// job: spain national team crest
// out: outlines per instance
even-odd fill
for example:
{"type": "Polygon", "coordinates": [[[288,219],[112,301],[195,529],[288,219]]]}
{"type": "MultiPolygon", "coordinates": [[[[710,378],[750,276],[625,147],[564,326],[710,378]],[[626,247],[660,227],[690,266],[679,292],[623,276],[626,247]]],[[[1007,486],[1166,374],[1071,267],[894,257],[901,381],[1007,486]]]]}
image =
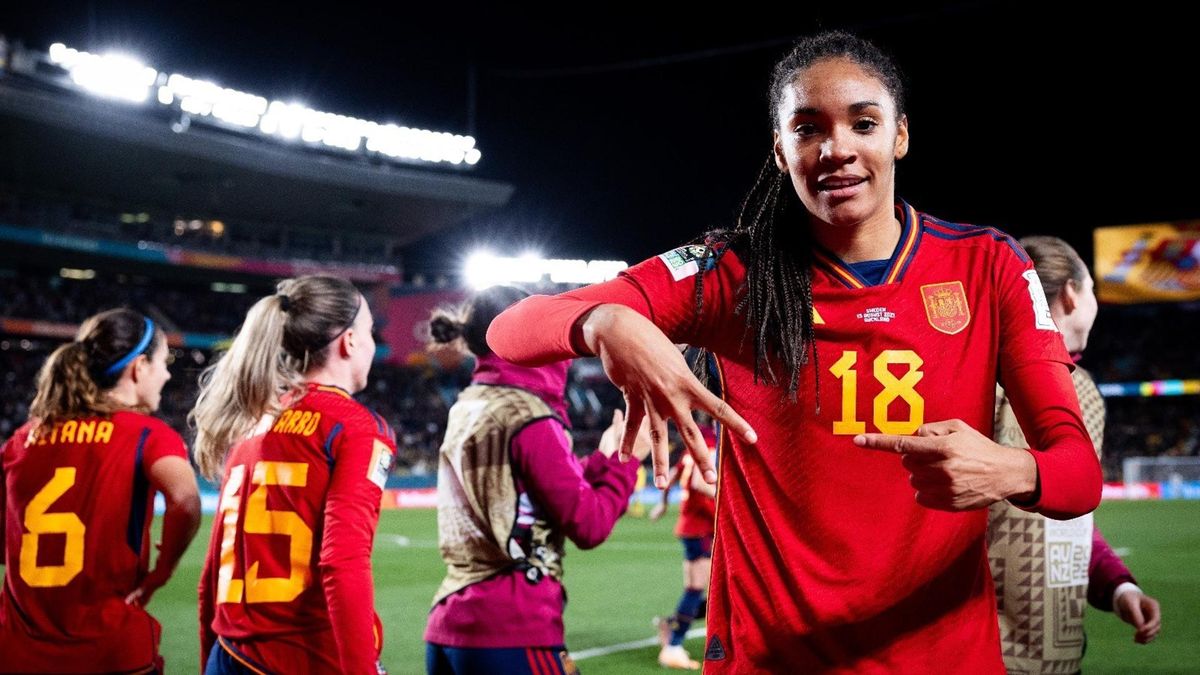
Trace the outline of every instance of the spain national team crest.
{"type": "Polygon", "coordinates": [[[955,281],[921,286],[921,291],[928,320],[936,330],[951,335],[959,333],[970,323],[971,315],[962,281],[955,281]]]}

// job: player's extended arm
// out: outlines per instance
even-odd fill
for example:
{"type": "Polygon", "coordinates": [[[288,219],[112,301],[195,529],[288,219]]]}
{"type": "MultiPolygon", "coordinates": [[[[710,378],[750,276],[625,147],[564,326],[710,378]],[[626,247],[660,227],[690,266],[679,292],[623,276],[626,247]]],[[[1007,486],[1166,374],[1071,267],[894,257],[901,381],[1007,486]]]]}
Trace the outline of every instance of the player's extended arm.
{"type": "Polygon", "coordinates": [[[506,310],[493,321],[488,332],[489,345],[504,359],[530,366],[576,355],[595,355],[600,358],[606,374],[625,396],[627,419],[621,450],[623,457],[631,454],[635,433],[643,418],[649,417],[656,488],[666,488],[669,463],[667,440],[667,421],[672,419],[706,481],[715,482],[716,476],[703,435],[692,418],[691,410],[703,410],[752,444],[758,437],[745,420],[698,382],[672,340],[650,319],[650,305],[635,283],[621,276],[613,280],[558,296],[533,296],[506,310]],[[538,331],[529,331],[528,326],[538,326],[538,331]]]}
{"type": "Polygon", "coordinates": [[[574,457],[559,421],[547,418],[528,425],[513,437],[511,449],[514,465],[532,498],[577,546],[585,550],[597,546],[607,538],[616,522],[626,508],[636,480],[637,463],[623,463],[616,457],[599,450],[588,459],[586,471],[574,457]]]}
{"type": "Polygon", "coordinates": [[[167,582],[196,534],[201,520],[201,508],[198,488],[194,472],[188,460],[177,456],[164,456],[155,461],[148,469],[147,476],[154,489],[162,493],[166,502],[161,541],[158,546],[159,552],[154,569],[149,572],[138,587],[125,599],[128,603],[144,605],[149,603],[155,591],[167,582]]]}
{"type": "Polygon", "coordinates": [[[360,430],[348,430],[342,434],[326,498],[324,524],[319,563],[327,606],[342,672],[356,674],[375,673],[377,662],[371,552],[378,521],[382,489],[370,480],[372,455],[376,445],[387,447],[383,440],[360,430]]]}

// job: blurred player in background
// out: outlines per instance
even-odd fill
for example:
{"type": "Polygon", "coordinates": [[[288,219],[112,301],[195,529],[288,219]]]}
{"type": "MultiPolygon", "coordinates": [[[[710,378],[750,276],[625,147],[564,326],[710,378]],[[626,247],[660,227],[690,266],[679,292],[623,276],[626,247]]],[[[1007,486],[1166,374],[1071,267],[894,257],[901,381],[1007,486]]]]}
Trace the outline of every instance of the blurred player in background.
{"type": "MultiPolygon", "coordinates": [[[[1135,642],[1146,643],[1154,639],[1162,624],[1158,600],[1143,594],[1131,574],[1094,525],[1091,513],[1063,523],[998,502],[989,508],[988,552],[997,595],[1004,662],[1009,673],[1074,673],[1080,671],[1086,643],[1083,620],[1085,603],[1112,612],[1135,628],[1135,642]]],[[[1051,314],[1071,355],[1083,353],[1098,310],[1092,277],[1078,253],[1063,240],[1053,237],[1024,237],[1020,242],[1032,259],[1045,290],[1051,314]]],[[[1099,456],[1104,435],[1105,409],[1101,394],[1087,371],[1077,366],[1071,375],[1081,406],[1084,421],[1099,456]]],[[[1004,445],[1025,448],[1028,444],[1003,389],[997,399],[995,440],[1004,445]]]]}
{"type": "MultiPolygon", "coordinates": [[[[678,483],[681,487],[680,513],[674,532],[681,541],[684,553],[683,574],[684,590],[673,615],[656,619],[661,648],[658,658],[659,665],[669,668],[695,670],[701,665],[687,653],[683,645],[693,621],[702,616],[710,578],[716,502],[716,487],[704,481],[691,456],[685,450],[671,472],[667,489],[662,490],[662,499],[650,513],[651,520],[659,520],[667,509],[671,484],[678,483]]],[[[712,423],[702,421],[699,426],[712,453],[716,454],[718,432],[712,423]]]]}
{"type": "Polygon", "coordinates": [[[567,594],[562,584],[566,538],[585,550],[602,544],[628,506],[639,465],[651,448],[644,426],[632,452],[640,461],[622,462],[616,452],[624,420],[618,409],[597,450],[581,462],[573,453],[565,397],[569,360],[532,368],[513,365],[491,353],[484,336],[493,317],[528,294],[510,286],[494,286],[476,293],[460,308],[435,312],[430,325],[435,343],[460,343],[477,358],[470,386],[462,391],[451,409],[439,463],[438,486],[439,544],[448,572],[435,596],[426,631],[428,672],[432,675],[544,675],[576,672],[565,646],[563,616],[567,594]]]}
{"type": "Polygon", "coordinates": [[[83,321],[74,341],[56,348],[40,370],[29,419],[0,450],[0,527],[5,547],[4,593],[0,598],[0,672],[84,673],[107,672],[158,672],[162,667],[159,623],[144,609],[157,589],[166,583],[195,534],[201,518],[197,484],[181,437],[151,413],[158,409],[162,388],[169,379],[167,338],[151,319],[131,310],[117,308],[83,321]],[[150,570],[150,530],[155,492],[163,493],[166,503],[162,539],[154,568],[150,570]]]}
{"type": "Polygon", "coordinates": [[[199,586],[201,661],[206,673],[378,673],[383,629],[374,610],[371,553],[385,483],[395,452],[394,437],[382,418],[350,397],[365,387],[375,353],[370,307],[350,282],[329,276],[309,276],[280,282],[276,293],[259,300],[251,309],[228,351],[204,375],[192,418],[197,430],[197,461],[206,477],[222,476],[220,501],[199,586]]]}

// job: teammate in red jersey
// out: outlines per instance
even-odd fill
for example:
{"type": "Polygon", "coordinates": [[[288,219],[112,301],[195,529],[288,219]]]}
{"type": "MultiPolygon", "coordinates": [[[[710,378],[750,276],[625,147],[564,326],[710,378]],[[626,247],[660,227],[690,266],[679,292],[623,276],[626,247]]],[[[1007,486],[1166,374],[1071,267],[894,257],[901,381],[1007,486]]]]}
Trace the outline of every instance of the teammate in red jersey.
{"type": "Polygon", "coordinates": [[[170,379],[166,338],[150,319],[130,310],[120,309],[101,313],[84,322],[73,341],[54,350],[39,373],[29,419],[0,450],[0,530],[5,548],[4,592],[0,599],[0,672],[46,673],[153,672],[161,670],[159,623],[144,609],[156,590],[166,583],[199,527],[200,505],[197,486],[182,439],[164,423],[148,414],[158,409],[162,387],[170,379]],[[155,567],[150,571],[150,527],[155,492],[163,493],[166,500],[163,534],[155,567]]]}
{"type": "MultiPolygon", "coordinates": [[[[711,566],[715,511],[715,487],[705,482],[695,467],[695,463],[690,454],[684,453],[670,474],[667,488],[662,491],[662,501],[654,507],[649,516],[651,520],[658,520],[666,512],[670,485],[676,482],[681,486],[680,514],[675,529],[675,534],[681,541],[684,551],[683,577],[684,590],[673,616],[657,618],[660,646],[658,661],[662,667],[692,670],[699,669],[699,664],[684,650],[683,643],[693,621],[700,616],[708,588],[711,566]]],[[[717,449],[717,437],[710,423],[701,427],[706,444],[714,454],[717,449]]]]}
{"type": "Polygon", "coordinates": [[[377,673],[383,631],[374,610],[370,557],[384,486],[396,450],[392,433],[382,419],[350,397],[365,387],[375,351],[370,310],[362,295],[348,281],[324,275],[281,281],[275,294],[262,299],[250,310],[228,353],[206,372],[192,417],[197,430],[197,460],[206,476],[223,475],[220,500],[199,588],[201,657],[206,673],[377,673]]]}
{"type": "Polygon", "coordinates": [[[666,421],[673,419],[709,482],[717,478],[690,410],[707,410],[729,430],[721,465],[705,657],[708,673],[755,672],[914,673],[939,672],[1003,673],[994,601],[985,549],[986,506],[1003,499],[1054,518],[1069,518],[1092,510],[1100,499],[1101,475],[1071,383],[1070,362],[1030,260],[1010,238],[994,229],[944,223],[895,198],[894,167],[910,146],[900,78],[893,63],[870,43],[843,33],[827,33],[800,41],[774,68],[771,91],[772,149],[735,229],[641,263],[615,280],[559,296],[529,298],[496,318],[488,342],[504,358],[529,365],[579,354],[597,354],[628,402],[629,424],[651,419],[657,485],[666,479],[666,421]],[[1002,447],[989,439],[997,379],[1009,394],[1033,450],[1002,447]],[[673,342],[705,347],[718,357],[724,400],[716,399],[692,376],[673,342]]]}

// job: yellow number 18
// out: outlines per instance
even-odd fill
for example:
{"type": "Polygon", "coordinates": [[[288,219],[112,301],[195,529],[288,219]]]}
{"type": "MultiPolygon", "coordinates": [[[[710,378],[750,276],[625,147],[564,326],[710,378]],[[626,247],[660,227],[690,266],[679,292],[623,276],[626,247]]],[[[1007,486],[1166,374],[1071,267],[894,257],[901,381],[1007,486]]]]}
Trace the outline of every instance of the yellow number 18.
{"type": "MultiPolygon", "coordinates": [[[[884,388],[873,401],[874,425],[882,433],[905,435],[913,433],[924,423],[924,401],[914,388],[924,375],[920,368],[924,361],[912,350],[885,350],[873,361],[873,376],[884,388]],[[893,420],[889,418],[889,406],[896,398],[901,398],[908,404],[909,412],[907,419],[893,420]],[[908,365],[908,371],[898,379],[889,368],[891,364],[908,365]]],[[[833,422],[833,433],[837,435],[853,435],[867,432],[865,423],[857,418],[857,372],[855,368],[858,356],[856,351],[844,351],[842,356],[830,369],[833,375],[842,381],[841,419],[833,422]]]]}

